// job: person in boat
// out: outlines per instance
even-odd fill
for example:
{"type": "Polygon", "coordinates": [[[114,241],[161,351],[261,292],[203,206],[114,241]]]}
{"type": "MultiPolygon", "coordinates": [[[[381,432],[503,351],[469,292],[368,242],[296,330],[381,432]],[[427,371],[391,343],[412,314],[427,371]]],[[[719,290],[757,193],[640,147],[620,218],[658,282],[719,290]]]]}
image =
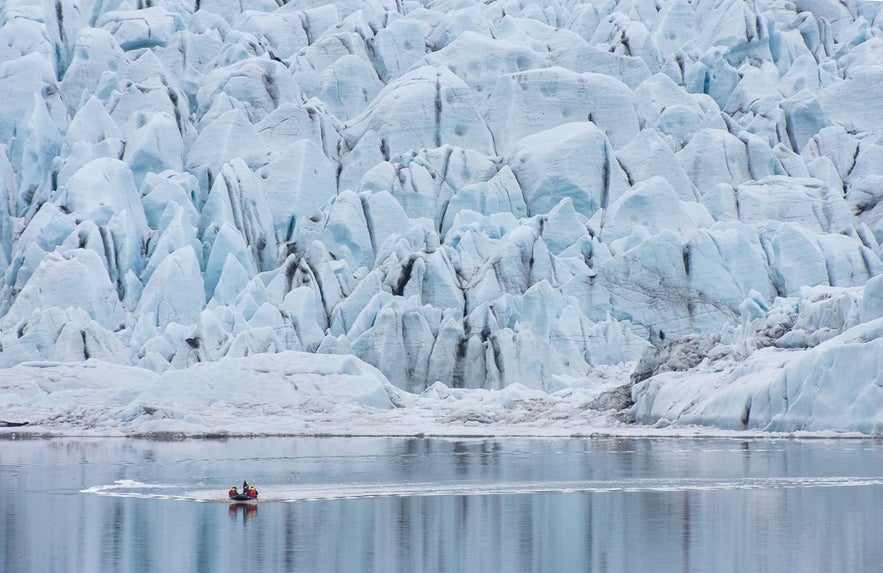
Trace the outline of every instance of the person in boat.
{"type": "MultiPolygon", "coordinates": [[[[258,495],[257,489],[252,486],[245,480],[242,487],[242,495],[246,496],[250,499],[257,499],[258,495]]],[[[233,498],[234,496],[239,495],[234,485],[228,493],[229,497],[233,498]]]]}
{"type": "Polygon", "coordinates": [[[228,497],[232,499],[233,498],[240,494],[239,493],[237,487],[238,486],[232,486],[228,492],[228,497]]]}

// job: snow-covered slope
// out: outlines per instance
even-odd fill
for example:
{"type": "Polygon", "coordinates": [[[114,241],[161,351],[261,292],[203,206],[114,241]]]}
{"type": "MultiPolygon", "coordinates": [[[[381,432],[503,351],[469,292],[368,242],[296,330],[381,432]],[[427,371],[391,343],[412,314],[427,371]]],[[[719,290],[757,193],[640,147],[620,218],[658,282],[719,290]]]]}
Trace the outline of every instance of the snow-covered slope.
{"type": "MultiPolygon", "coordinates": [[[[198,364],[267,354],[257,372],[313,368],[311,359],[285,360],[286,351],[355,357],[377,368],[393,387],[412,393],[517,387],[550,395],[572,388],[603,388],[605,373],[635,366],[634,415],[643,424],[690,423],[739,428],[882,431],[877,383],[883,365],[876,311],[881,299],[883,217],[883,3],[866,0],[669,0],[659,1],[377,0],[256,0],[6,0],[0,14],[0,367],[39,362],[104,364],[157,389],[156,378],[200,379],[198,364]]],[[[21,394],[21,367],[0,373],[0,403],[23,408],[49,389],[21,394]]]]}

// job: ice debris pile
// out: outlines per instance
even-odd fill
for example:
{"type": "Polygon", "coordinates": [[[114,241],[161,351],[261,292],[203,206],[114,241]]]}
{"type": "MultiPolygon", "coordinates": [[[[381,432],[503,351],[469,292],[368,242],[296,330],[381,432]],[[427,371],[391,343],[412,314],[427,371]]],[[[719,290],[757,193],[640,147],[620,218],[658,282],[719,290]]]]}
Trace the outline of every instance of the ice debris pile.
{"type": "Polygon", "coordinates": [[[81,362],[89,359],[161,373],[219,360],[289,351],[355,356],[379,369],[394,386],[417,394],[431,387],[499,389],[514,384],[547,392],[591,384],[593,373],[611,365],[636,363],[635,417],[648,424],[682,421],[774,429],[883,429],[879,312],[853,309],[879,307],[880,288],[864,287],[880,273],[883,232],[883,3],[866,0],[626,0],[521,2],[517,0],[253,0],[7,0],[0,8],[0,307],[0,367],[31,361],[81,362]],[[767,357],[788,365],[770,380],[767,357]],[[700,353],[681,365],[685,348],[700,353]]]}
{"type": "Polygon", "coordinates": [[[807,431],[822,432],[832,430],[883,435],[883,277],[877,275],[862,288],[808,287],[797,297],[779,300],[771,309],[758,300],[745,300],[742,325],[712,336],[686,337],[645,361],[632,378],[643,379],[633,387],[637,421],[664,427],[672,423],[708,425],[732,430],[749,429],[783,432],[807,431]]]}

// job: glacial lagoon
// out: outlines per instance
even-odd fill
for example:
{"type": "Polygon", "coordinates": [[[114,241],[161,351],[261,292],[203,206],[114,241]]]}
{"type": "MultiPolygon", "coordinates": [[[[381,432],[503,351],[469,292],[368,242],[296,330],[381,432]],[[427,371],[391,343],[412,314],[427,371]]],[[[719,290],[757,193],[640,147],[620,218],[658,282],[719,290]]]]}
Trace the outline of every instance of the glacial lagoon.
{"type": "Polygon", "coordinates": [[[591,439],[281,438],[199,440],[67,439],[0,440],[0,570],[8,573],[202,571],[404,572],[769,571],[870,571],[883,565],[883,441],[856,439],[703,439],[595,438],[591,439]],[[260,502],[254,506],[229,506],[225,491],[245,478],[260,489],[260,502]]]}

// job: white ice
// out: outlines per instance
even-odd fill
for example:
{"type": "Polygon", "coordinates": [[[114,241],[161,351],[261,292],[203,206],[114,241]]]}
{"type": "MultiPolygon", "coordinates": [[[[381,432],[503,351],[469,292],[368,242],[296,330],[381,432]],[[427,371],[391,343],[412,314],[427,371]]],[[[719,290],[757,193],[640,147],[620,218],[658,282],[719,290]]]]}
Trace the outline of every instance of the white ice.
{"type": "Polygon", "coordinates": [[[349,0],[338,3],[204,0],[197,7],[181,1],[35,4],[29,0],[8,0],[0,15],[0,422],[29,422],[29,432],[112,434],[516,433],[565,435],[598,432],[883,432],[882,354],[883,105],[875,90],[883,77],[883,3],[872,1],[612,1],[603,3],[349,0]]]}

